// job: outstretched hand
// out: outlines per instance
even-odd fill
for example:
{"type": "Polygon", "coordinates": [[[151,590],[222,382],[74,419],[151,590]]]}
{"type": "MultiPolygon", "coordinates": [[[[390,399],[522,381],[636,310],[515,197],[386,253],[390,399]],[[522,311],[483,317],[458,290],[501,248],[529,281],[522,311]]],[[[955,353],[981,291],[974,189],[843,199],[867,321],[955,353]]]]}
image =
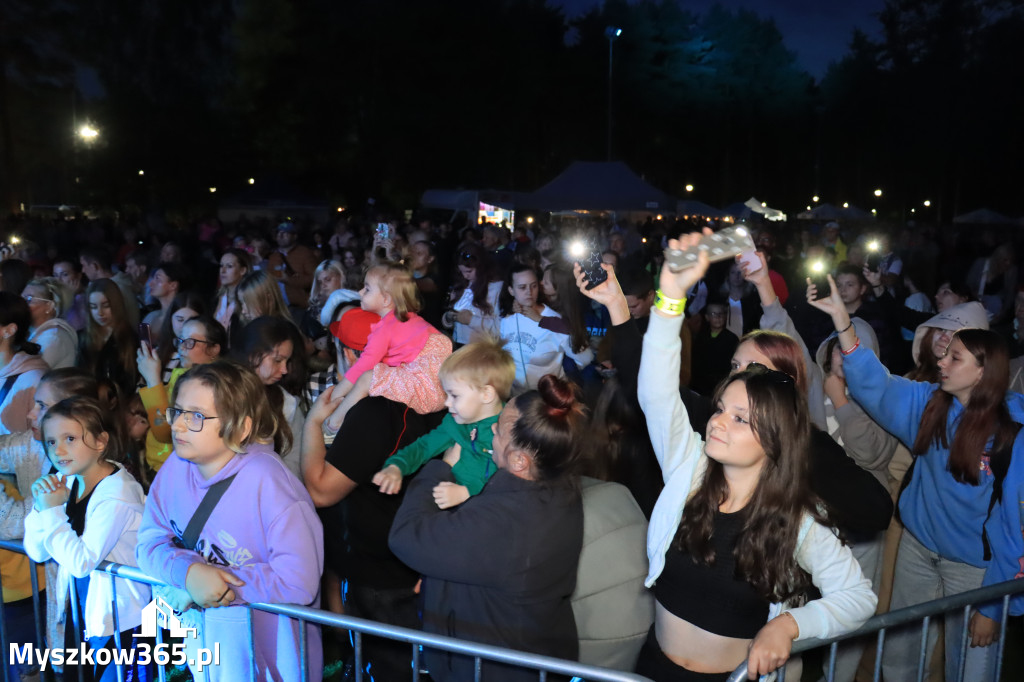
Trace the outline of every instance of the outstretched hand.
{"type": "Polygon", "coordinates": [[[846,315],[848,320],[848,316],[845,305],[842,300],[835,282],[831,274],[827,274],[827,279],[830,289],[824,297],[818,298],[822,292],[818,292],[817,287],[808,276],[807,281],[808,286],[806,294],[808,303],[814,307],[826,313],[835,319],[838,314],[846,315]]]}
{"type": "MultiPolygon", "coordinates": [[[[700,281],[706,273],[709,265],[709,260],[706,251],[699,251],[697,264],[678,272],[672,272],[666,263],[662,268],[659,279],[659,288],[664,296],[675,299],[683,299],[696,283],[700,281]]],[[[686,234],[677,239],[668,239],[668,248],[685,250],[689,248],[696,248],[703,236],[712,234],[711,229],[705,228],[702,233],[698,232],[686,234]]]]}
{"type": "Polygon", "coordinates": [[[742,254],[736,256],[736,260],[740,267],[746,280],[758,287],[766,283],[770,284],[770,279],[767,261],[763,253],[759,251],[755,252],[762,266],[753,272],[749,272],[749,266],[741,260],[742,254]]]}
{"type": "Polygon", "coordinates": [[[628,304],[616,277],[613,266],[601,262],[600,267],[604,270],[607,276],[605,281],[592,288],[587,288],[589,281],[585,275],[579,263],[573,263],[573,271],[577,286],[583,295],[605,306],[608,311],[613,325],[621,324],[629,319],[630,315],[628,304]]]}
{"type": "Polygon", "coordinates": [[[312,422],[320,425],[334,412],[344,399],[344,396],[335,397],[335,386],[333,385],[322,392],[312,406],[306,418],[306,422],[312,422]]]}

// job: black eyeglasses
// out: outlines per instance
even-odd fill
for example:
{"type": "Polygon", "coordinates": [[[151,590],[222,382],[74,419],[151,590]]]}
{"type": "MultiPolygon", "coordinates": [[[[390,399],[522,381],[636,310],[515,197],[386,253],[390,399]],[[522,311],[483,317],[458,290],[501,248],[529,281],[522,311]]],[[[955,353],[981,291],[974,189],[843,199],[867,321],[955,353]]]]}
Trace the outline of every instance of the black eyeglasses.
{"type": "Polygon", "coordinates": [[[197,432],[202,431],[205,421],[210,420],[218,419],[218,417],[212,416],[206,416],[199,412],[183,410],[178,408],[167,408],[166,412],[168,424],[173,426],[174,423],[179,416],[184,417],[186,426],[190,431],[197,432]]]}
{"type": "Polygon", "coordinates": [[[213,345],[212,342],[200,339],[190,338],[183,339],[179,337],[175,337],[173,340],[173,344],[175,348],[181,347],[187,350],[193,349],[197,343],[201,343],[209,345],[213,345]]]}
{"type": "Polygon", "coordinates": [[[771,379],[774,383],[786,385],[793,385],[795,382],[793,377],[783,372],[769,368],[761,363],[752,362],[748,364],[744,371],[752,371],[756,374],[764,376],[771,379]]]}

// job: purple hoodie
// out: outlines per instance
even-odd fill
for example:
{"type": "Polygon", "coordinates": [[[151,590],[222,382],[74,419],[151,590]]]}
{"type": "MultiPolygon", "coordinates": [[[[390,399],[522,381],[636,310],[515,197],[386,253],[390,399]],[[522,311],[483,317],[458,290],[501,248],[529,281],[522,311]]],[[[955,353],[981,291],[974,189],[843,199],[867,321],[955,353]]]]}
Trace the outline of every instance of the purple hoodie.
{"type": "MultiPolygon", "coordinates": [[[[207,481],[200,474],[197,467],[172,453],[153,481],[138,535],[137,558],[142,571],[177,588],[184,588],[187,571],[198,560],[225,567],[246,584],[235,588],[236,604],[263,602],[319,606],[319,581],[323,570],[323,531],[309,494],[269,446],[252,445],[247,453],[235,456],[221,471],[207,481]],[[238,474],[210,516],[198,540],[196,552],[175,546],[209,487],[232,474],[238,474]]],[[[298,623],[285,617],[254,610],[255,657],[260,679],[300,681],[298,623]]],[[[244,609],[232,606],[205,610],[204,636],[208,649],[220,642],[221,665],[207,669],[211,680],[237,678],[239,668],[246,670],[251,663],[244,609]]],[[[319,626],[307,625],[308,680],[318,682],[322,677],[322,650],[319,626]]]]}

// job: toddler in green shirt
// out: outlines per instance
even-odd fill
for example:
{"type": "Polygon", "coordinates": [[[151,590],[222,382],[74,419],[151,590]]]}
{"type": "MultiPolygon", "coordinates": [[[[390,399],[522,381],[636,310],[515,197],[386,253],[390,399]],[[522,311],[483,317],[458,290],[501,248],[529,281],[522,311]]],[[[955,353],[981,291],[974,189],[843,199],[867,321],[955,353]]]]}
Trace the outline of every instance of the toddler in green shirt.
{"type": "Polygon", "coordinates": [[[384,494],[397,494],[401,489],[403,477],[413,473],[429,460],[445,452],[454,444],[459,444],[461,451],[457,458],[446,454],[445,461],[451,464],[456,483],[443,482],[434,488],[433,497],[440,509],[453,508],[479,492],[497,468],[492,458],[493,426],[510,394],[515,375],[515,363],[510,355],[497,340],[486,340],[468,344],[449,356],[440,367],[439,378],[446,393],[445,405],[449,411],[440,425],[385,461],[384,468],[371,479],[384,494]]]}

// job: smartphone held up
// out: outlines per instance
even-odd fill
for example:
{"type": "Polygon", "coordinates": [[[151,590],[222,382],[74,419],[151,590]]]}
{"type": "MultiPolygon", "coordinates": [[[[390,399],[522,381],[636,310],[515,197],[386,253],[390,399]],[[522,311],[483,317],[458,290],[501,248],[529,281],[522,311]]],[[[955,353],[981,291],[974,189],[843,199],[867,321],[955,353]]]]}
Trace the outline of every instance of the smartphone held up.
{"type": "Polygon", "coordinates": [[[579,264],[587,282],[586,287],[589,291],[607,280],[607,272],[601,267],[602,261],[602,251],[597,245],[583,240],[573,240],[569,246],[569,252],[573,261],[579,264]]]}

